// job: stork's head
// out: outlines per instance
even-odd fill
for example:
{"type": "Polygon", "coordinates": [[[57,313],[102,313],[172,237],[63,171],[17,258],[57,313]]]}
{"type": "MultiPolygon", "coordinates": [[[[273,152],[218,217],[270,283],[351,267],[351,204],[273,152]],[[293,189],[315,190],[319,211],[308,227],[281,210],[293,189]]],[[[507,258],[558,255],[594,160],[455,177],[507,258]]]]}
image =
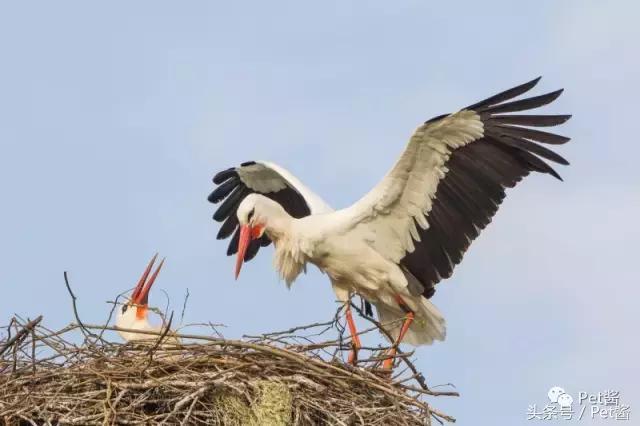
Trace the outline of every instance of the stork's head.
{"type": "Polygon", "coordinates": [[[277,238],[283,230],[282,220],[290,217],[281,205],[271,199],[259,194],[249,194],[239,205],[237,211],[237,216],[240,228],[235,275],[237,280],[244,260],[244,258],[251,241],[261,238],[265,232],[272,239],[277,238]]]}
{"type": "MultiPolygon", "coordinates": [[[[116,325],[123,328],[142,329],[148,328],[148,298],[150,290],[158,275],[164,263],[164,258],[155,270],[150,276],[151,270],[157,258],[157,253],[150,261],[141,277],[130,296],[122,306],[118,310],[116,316],[116,325]]],[[[125,336],[125,340],[134,340],[132,339],[125,336]]],[[[149,337],[140,334],[140,338],[149,337]]],[[[124,333],[128,335],[131,333],[124,333]]]]}

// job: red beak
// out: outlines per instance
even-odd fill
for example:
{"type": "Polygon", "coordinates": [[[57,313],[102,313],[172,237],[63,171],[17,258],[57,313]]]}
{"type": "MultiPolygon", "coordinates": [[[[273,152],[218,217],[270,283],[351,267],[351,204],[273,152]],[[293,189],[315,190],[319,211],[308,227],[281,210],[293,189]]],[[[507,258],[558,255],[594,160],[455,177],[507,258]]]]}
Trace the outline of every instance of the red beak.
{"type": "Polygon", "coordinates": [[[237,280],[242,266],[247,249],[251,240],[252,228],[248,225],[242,225],[240,228],[240,232],[238,244],[238,249],[236,262],[235,275],[235,279],[237,280]]]}
{"type": "Polygon", "coordinates": [[[149,275],[158,255],[156,253],[147,266],[144,272],[136,286],[132,294],[131,300],[137,305],[146,307],[148,303],[148,297],[150,290],[156,279],[164,263],[165,259],[163,259],[150,277],[149,275]]]}
{"type": "Polygon", "coordinates": [[[264,227],[261,225],[259,225],[252,227],[248,225],[242,225],[240,228],[240,232],[239,236],[237,258],[236,262],[235,275],[237,281],[245,256],[247,250],[251,241],[254,239],[260,238],[262,235],[264,227]]]}

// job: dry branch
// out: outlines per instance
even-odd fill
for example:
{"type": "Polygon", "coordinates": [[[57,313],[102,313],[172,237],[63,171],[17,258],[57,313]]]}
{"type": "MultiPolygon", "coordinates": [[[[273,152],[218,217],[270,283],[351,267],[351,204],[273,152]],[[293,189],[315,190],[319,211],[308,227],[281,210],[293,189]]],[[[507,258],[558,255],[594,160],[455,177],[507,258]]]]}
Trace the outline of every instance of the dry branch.
{"type": "MultiPolygon", "coordinates": [[[[118,344],[101,337],[117,328],[86,324],[72,324],[59,331],[53,331],[40,324],[40,318],[30,322],[15,317],[14,325],[19,332],[0,344],[0,424],[139,424],[312,425],[316,424],[421,425],[454,420],[432,408],[424,398],[434,395],[456,395],[455,392],[435,392],[424,388],[414,373],[392,380],[386,373],[374,368],[375,361],[364,362],[356,368],[346,365],[339,357],[327,358],[328,348],[334,348],[340,354],[350,348],[349,342],[338,339],[309,342],[326,331],[333,321],[291,328],[285,332],[268,333],[248,340],[225,339],[215,335],[177,333],[181,345],[164,342],[168,326],[161,332],[145,332],[151,339],[137,344],[118,344]],[[80,336],[82,343],[74,343],[80,336]]],[[[362,349],[363,358],[379,359],[384,348],[362,349]]],[[[408,360],[405,355],[399,355],[400,360],[408,360]]]]}
{"type": "MultiPolygon", "coordinates": [[[[342,425],[431,425],[431,421],[454,422],[453,418],[432,408],[425,398],[435,396],[458,396],[457,392],[432,390],[410,359],[411,353],[398,352],[396,363],[405,364],[395,376],[377,368],[388,347],[362,347],[358,367],[344,364],[343,353],[351,348],[351,341],[345,338],[339,309],[330,321],[294,327],[284,331],[245,336],[243,340],[225,339],[211,323],[191,325],[202,333],[171,332],[171,339],[166,339],[171,327],[173,313],[160,332],[120,329],[108,325],[118,304],[116,298],[105,325],[94,325],[83,322],[78,315],[77,302],[65,271],[64,278],[76,322],[56,331],[42,325],[42,315],[31,322],[18,317],[11,318],[6,339],[0,342],[0,424],[15,425],[65,424],[74,425],[154,424],[178,425],[203,424],[270,426],[331,424],[342,425]],[[147,335],[149,339],[128,344],[115,343],[104,337],[105,333],[119,330],[147,335]],[[337,338],[323,337],[332,330],[337,331],[337,338]]],[[[382,330],[378,322],[366,316],[358,306],[353,307],[374,325],[359,334],[382,330]]],[[[188,296],[187,291],[181,314],[183,318],[188,296]]]]}

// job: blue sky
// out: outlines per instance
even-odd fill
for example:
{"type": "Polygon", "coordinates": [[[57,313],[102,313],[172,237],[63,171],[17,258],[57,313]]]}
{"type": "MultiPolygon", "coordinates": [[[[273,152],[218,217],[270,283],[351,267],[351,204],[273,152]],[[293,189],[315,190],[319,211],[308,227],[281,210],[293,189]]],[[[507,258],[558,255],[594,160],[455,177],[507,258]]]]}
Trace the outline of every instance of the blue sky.
{"type": "MultiPolygon", "coordinates": [[[[558,150],[573,163],[560,171],[564,184],[546,176],[533,176],[511,192],[494,220],[472,247],[452,278],[441,284],[433,300],[448,319],[448,339],[443,343],[417,349],[418,364],[432,384],[454,382],[462,398],[433,401],[465,426],[490,415],[494,425],[526,424],[527,404],[544,404],[548,388],[557,384],[574,393],[614,388],[640,411],[637,363],[638,279],[635,271],[640,211],[637,126],[640,65],[638,50],[638,3],[585,1],[498,2],[353,1],[299,2],[53,2],[29,3],[0,1],[0,260],[0,317],[44,315],[50,327],[60,327],[73,319],[61,272],[68,269],[85,321],[100,322],[109,310],[105,301],[134,284],[149,257],[158,250],[169,259],[156,287],[164,289],[178,311],[186,288],[191,292],[186,321],[224,322],[229,338],[328,318],[334,311],[334,299],[327,278],[312,270],[288,291],[272,270],[270,249],[246,266],[239,282],[233,282],[233,259],[225,257],[226,243],[216,241],[211,205],[206,202],[214,172],[247,160],[268,159],[287,167],[335,207],[348,206],[384,176],[417,124],[543,74],[537,93],[564,87],[567,91],[548,111],[575,115],[560,131],[574,140],[558,150]]],[[[165,296],[156,290],[151,301],[164,306],[165,296]]]]}

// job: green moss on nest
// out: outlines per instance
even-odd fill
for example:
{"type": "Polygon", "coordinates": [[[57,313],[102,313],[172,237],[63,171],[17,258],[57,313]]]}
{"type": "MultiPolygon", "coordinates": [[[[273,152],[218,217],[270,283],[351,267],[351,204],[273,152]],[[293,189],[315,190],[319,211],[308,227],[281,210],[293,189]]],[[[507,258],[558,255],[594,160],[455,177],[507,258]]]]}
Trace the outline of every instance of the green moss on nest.
{"type": "Polygon", "coordinates": [[[254,401],[250,406],[245,399],[232,393],[224,392],[216,394],[213,398],[213,414],[219,424],[227,426],[291,426],[292,410],[292,395],[287,385],[278,382],[267,380],[262,380],[257,383],[257,393],[254,401]]]}
{"type": "Polygon", "coordinates": [[[254,424],[254,416],[252,411],[248,404],[240,397],[236,395],[228,393],[219,393],[214,398],[213,405],[214,415],[216,419],[216,423],[227,426],[245,426],[254,424]]]}
{"type": "Polygon", "coordinates": [[[256,420],[258,425],[271,426],[286,426],[291,424],[292,412],[292,395],[287,385],[279,382],[265,380],[258,383],[259,392],[257,400],[253,408],[256,420]]]}

